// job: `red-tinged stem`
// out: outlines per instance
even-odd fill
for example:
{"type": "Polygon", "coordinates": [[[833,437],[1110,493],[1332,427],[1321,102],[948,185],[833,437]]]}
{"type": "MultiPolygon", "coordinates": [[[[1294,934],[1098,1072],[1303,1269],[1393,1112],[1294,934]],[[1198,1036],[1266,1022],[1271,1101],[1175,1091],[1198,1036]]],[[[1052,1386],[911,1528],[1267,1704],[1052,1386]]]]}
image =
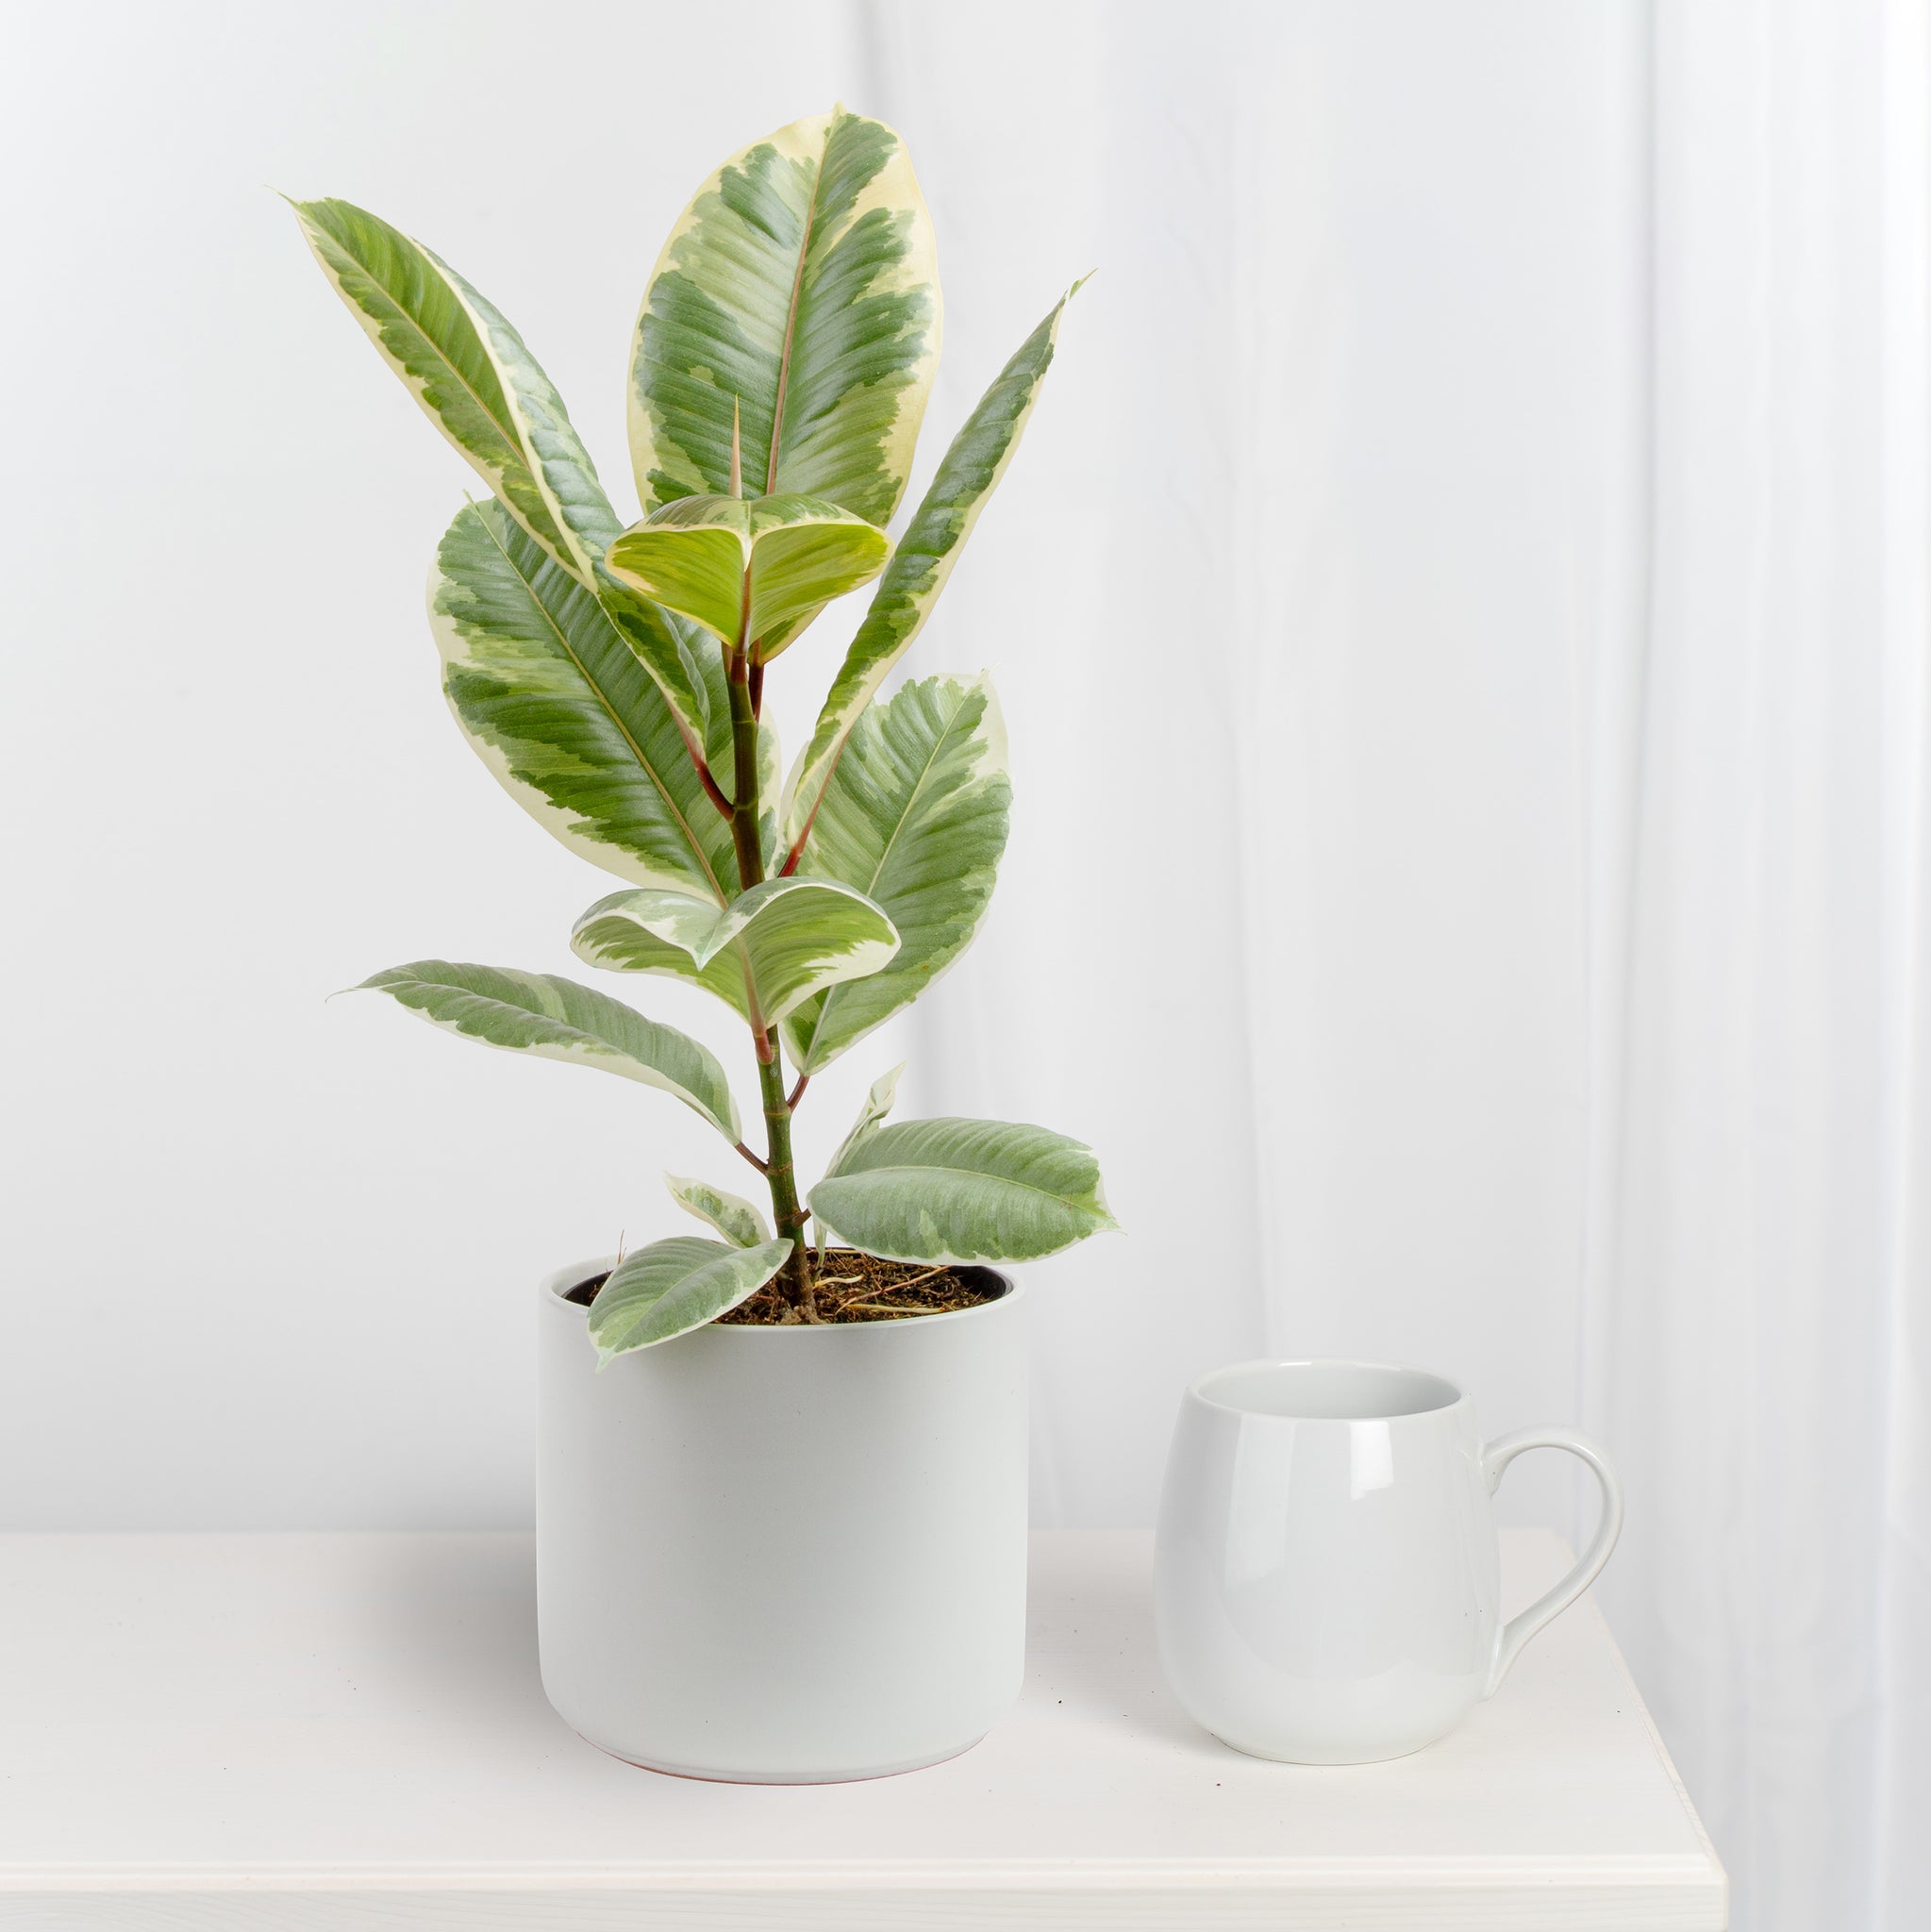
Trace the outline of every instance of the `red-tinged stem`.
{"type": "Polygon", "coordinates": [[[801,1073],[788,1099],[787,1104],[789,1109],[794,1113],[807,1088],[810,1075],[801,1073]]]}
{"type": "Polygon", "coordinates": [[[693,762],[706,793],[722,816],[727,820],[732,818],[734,809],[731,801],[717,783],[707,763],[700,755],[692,753],[693,762]]]}

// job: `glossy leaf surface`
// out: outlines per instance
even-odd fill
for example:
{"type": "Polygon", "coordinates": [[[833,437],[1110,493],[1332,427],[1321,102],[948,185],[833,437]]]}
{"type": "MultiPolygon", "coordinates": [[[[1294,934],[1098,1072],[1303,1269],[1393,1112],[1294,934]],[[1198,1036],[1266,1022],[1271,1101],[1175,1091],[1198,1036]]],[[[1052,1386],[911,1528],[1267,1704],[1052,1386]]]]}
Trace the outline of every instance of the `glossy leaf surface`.
{"type": "Polygon", "coordinates": [[[987,503],[1012,458],[1052,358],[1068,292],[1014,355],[956,436],[884,573],[826,700],[791,786],[785,817],[785,841],[793,845],[810,825],[832,772],[857,720],[919,633],[987,503]]]}
{"type": "Polygon", "coordinates": [[[374,974],[356,989],[380,991],[441,1028],[497,1048],[592,1067],[665,1091],[682,1101],[734,1144],[741,1137],[737,1109],[723,1067],[707,1048],[674,1028],[658,1024],[603,993],[555,975],[435,959],[417,961],[374,974]]]}
{"type": "Polygon", "coordinates": [[[738,1248],[698,1237],[674,1237],[653,1243],[625,1257],[608,1275],[591,1306],[587,1324],[602,1366],[622,1354],[667,1341],[709,1323],[749,1298],[776,1274],[791,1251],[791,1242],[773,1241],[752,1248],[738,1248]]]}
{"type": "Polygon", "coordinates": [[[633,341],[628,420],[638,493],[645,512],[685,494],[731,493],[734,410],[741,421],[742,489],[751,494],[797,491],[823,497],[881,526],[903,492],[940,349],[940,302],[930,220],[903,144],[884,125],[841,110],[791,124],[734,156],[701,187],[670,236],[647,289],[633,341]]]}
{"type": "Polygon", "coordinates": [[[836,1174],[854,1146],[888,1116],[895,1103],[898,1087],[907,1063],[900,1062],[873,1083],[853,1124],[834,1154],[825,1170],[827,1175],[836,1174]]]}
{"type": "Polygon", "coordinates": [[[430,251],[370,212],[337,198],[291,204],[323,271],[381,354],[433,422],[539,544],[586,583],[619,526],[559,395],[513,328],[491,304],[430,251]]]}
{"type": "Polygon", "coordinates": [[[761,1210],[749,1201],[701,1180],[666,1174],[666,1184],[674,1199],[684,1210],[709,1224],[733,1246],[749,1249],[770,1242],[774,1237],[761,1210]]]}
{"type": "Polygon", "coordinates": [[[792,494],[747,499],[707,495],[677,499],[615,540],[607,557],[610,572],[652,600],[698,623],[731,649],[747,648],[761,661],[774,656],[831,600],[873,579],[883,566],[891,545],[881,529],[824,500],[792,494]]]}
{"type": "Polygon", "coordinates": [[[704,985],[747,1015],[773,1024],[823,988],[878,971],[899,948],[897,932],[882,910],[860,892],[835,881],[794,877],[765,881],[723,908],[691,895],[647,890],[612,895],[591,908],[578,923],[571,942],[580,958],[619,970],[672,973],[704,985]],[[735,973],[739,990],[726,991],[735,973]]]}
{"type": "Polygon", "coordinates": [[[810,1191],[809,1205],[822,1224],[858,1248],[890,1258],[935,1263],[1035,1259],[1117,1225],[1105,1201],[1097,1160],[1084,1144],[1036,1125],[980,1120],[935,1119],[884,1125],[860,1135],[843,1151],[839,1166],[810,1191]]]}
{"type": "Polygon", "coordinates": [[[1004,726],[990,681],[939,677],[907,683],[887,704],[872,706],[857,721],[807,841],[800,874],[839,878],[863,891],[886,911],[900,934],[901,947],[886,969],[816,994],[787,1022],[787,1048],[802,1072],[816,1073],[924,991],[969,944],[990,902],[1007,837],[1010,794],[1004,726]]]}
{"type": "MultiPolygon", "coordinates": [[[[494,503],[459,511],[440,545],[428,592],[431,625],[443,660],[445,695],[466,736],[498,780],[537,820],[580,857],[634,882],[698,891],[721,904],[736,894],[737,870],[728,825],[704,792],[680,727],[659,687],[599,599],[559,567],[494,503]]],[[[722,758],[728,733],[720,667],[715,697],[707,691],[701,715],[722,758]]],[[[662,616],[639,604],[635,621],[662,626],[662,616]]],[[[706,668],[692,660],[693,683],[706,668]]]]}

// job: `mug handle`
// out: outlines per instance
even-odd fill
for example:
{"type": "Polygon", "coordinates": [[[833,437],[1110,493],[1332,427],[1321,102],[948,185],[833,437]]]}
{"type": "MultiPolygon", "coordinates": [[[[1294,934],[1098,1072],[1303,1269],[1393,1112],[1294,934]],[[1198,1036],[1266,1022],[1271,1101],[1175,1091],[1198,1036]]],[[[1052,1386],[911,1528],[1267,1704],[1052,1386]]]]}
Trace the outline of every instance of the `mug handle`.
{"type": "Polygon", "coordinates": [[[1601,1491],[1601,1514],[1595,1535],[1580,1560],[1559,1583],[1499,1629],[1482,1696],[1492,1695],[1527,1642],[1587,1591],[1606,1564],[1619,1536],[1623,1513],[1622,1488],[1603,1448],[1580,1431],[1553,1427],[1523,1429],[1496,1439],[1481,1450],[1480,1464],[1489,1493],[1493,1494],[1508,1463],[1523,1451],[1543,1447],[1560,1448],[1581,1458],[1594,1474],[1601,1491]]]}

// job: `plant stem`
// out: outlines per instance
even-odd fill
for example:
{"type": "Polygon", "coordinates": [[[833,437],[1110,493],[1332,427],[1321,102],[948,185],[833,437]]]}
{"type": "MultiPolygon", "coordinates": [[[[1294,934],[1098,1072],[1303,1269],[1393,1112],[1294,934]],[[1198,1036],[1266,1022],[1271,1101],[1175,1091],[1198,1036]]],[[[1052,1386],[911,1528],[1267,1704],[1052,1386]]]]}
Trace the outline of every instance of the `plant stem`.
{"type": "MultiPolygon", "coordinates": [[[[767,1133],[765,1174],[771,1196],[777,1237],[791,1241],[792,1251],[778,1277],[786,1299],[810,1323],[818,1320],[814,1284],[804,1231],[807,1216],[799,1208],[791,1141],[791,1115],[775,1028],[767,1028],[754,1012],[753,1026],[767,1133]]],[[[757,722],[747,668],[748,651],[728,653],[727,671],[735,752],[732,827],[741,890],[748,891],[765,878],[758,825],[757,722]]]]}
{"type": "Polygon", "coordinates": [[[732,828],[741,891],[747,891],[764,879],[758,824],[759,808],[757,761],[758,723],[752,706],[744,656],[732,652],[727,661],[727,677],[734,738],[734,774],[732,828]]]}
{"type": "Polygon", "coordinates": [[[767,1129],[769,1158],[766,1177],[771,1192],[777,1238],[792,1241],[792,1251],[779,1275],[787,1298],[810,1322],[818,1321],[815,1290],[804,1232],[807,1217],[798,1204],[791,1141],[791,1113],[784,1092],[783,1074],[774,1030],[760,1041],[759,1074],[767,1129]]]}

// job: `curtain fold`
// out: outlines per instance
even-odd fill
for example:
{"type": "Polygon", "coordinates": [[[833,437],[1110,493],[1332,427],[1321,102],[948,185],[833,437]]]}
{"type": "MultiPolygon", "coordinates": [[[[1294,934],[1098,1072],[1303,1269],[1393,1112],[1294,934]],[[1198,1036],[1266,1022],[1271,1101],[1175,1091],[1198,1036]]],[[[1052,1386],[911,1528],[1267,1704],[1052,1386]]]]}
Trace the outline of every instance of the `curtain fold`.
{"type": "Polygon", "coordinates": [[[1599,1174],[1590,1363],[1591,1421],[1615,1443],[1632,1491],[1628,1545],[1604,1592],[1613,1619],[1736,1880],[1740,1926],[1805,1928],[1920,1925],[1926,1908],[1925,1804],[1923,1667],[1931,1623],[1924,1585],[1924,1054],[1925,486],[1924,135],[1930,80],[1919,8],[1798,3],[1656,9],[1653,66],[1650,578],[1640,722],[1623,786],[1632,825],[1625,926],[1605,975],[1619,1001],[1620,1078],[1598,1093],[1598,1121],[1615,1157],[1599,1174]]]}
{"type": "MultiPolygon", "coordinates": [[[[947,1107],[1078,1120],[1105,1152],[1128,1241],[1093,1246],[1044,1283],[1038,1417],[1045,1521],[1143,1520],[1183,1375],[1253,1349],[1415,1359],[1465,1379],[1490,1429],[1578,1415],[1611,1444],[1631,1500],[1604,1602],[1729,1868],[1749,1932],[1919,1926],[1930,1907],[1931,1561],[1927,859],[1927,37],[1921,5],[1723,0],[1694,8],[1389,4],[982,10],[972,35],[920,8],[869,9],[882,96],[935,178],[955,296],[949,361],[991,364],[969,304],[1101,265],[1071,320],[1053,391],[930,661],[987,662],[1016,690],[1016,849],[991,932],[917,1024],[929,1095],[947,1107]],[[999,58],[1021,26],[1041,35],[1036,71],[999,58]]],[[[1568,1474],[1531,1465],[1504,1489],[1505,1514],[1586,1531],[1568,1474]]]]}

